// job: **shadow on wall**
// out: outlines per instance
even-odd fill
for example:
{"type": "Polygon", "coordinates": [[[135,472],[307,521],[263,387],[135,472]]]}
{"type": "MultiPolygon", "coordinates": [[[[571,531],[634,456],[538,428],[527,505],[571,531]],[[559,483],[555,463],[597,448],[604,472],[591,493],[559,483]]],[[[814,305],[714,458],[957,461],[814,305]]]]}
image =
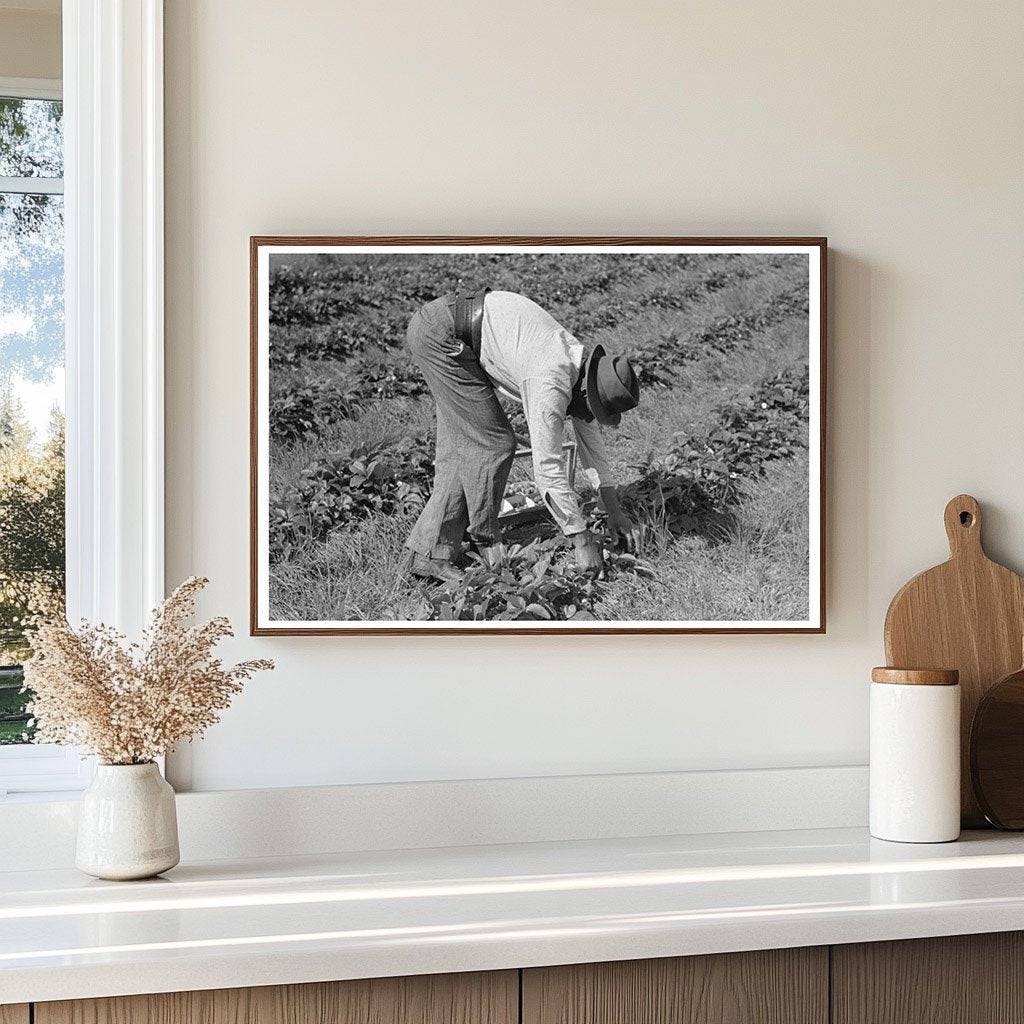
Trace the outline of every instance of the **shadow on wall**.
{"type": "Polygon", "coordinates": [[[881,636],[881,623],[869,622],[870,593],[869,574],[869,548],[871,496],[869,485],[869,445],[871,434],[871,376],[874,341],[873,307],[891,305],[892,284],[879,269],[838,249],[830,249],[828,271],[828,349],[826,502],[827,602],[830,610],[829,633],[861,638],[866,634],[881,636]]]}

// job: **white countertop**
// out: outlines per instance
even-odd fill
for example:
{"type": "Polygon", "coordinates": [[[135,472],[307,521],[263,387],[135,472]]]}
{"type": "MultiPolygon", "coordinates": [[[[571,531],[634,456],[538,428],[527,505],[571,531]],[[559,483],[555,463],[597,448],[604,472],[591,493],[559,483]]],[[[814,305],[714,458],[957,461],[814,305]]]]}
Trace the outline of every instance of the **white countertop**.
{"type": "Polygon", "coordinates": [[[502,845],[180,865],[161,879],[137,883],[105,883],[68,870],[0,873],[0,1003],[123,994],[505,968],[820,944],[1024,929],[1024,836],[986,832],[967,833],[954,844],[907,846],[872,841],[862,829],[820,830],[502,845]]]}

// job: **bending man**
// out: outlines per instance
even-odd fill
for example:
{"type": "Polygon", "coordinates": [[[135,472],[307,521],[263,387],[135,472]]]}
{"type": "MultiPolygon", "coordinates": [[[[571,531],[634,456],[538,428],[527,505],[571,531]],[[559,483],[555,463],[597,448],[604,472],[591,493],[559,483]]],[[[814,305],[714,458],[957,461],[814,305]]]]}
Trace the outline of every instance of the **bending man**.
{"type": "Polygon", "coordinates": [[[572,418],[581,464],[596,476],[612,537],[621,537],[630,551],[637,547],[637,529],[620,507],[598,424],[618,426],[622,413],[638,405],[640,387],[625,356],[609,357],[599,344],[589,352],[542,307],[519,293],[490,291],[470,295],[449,295],[425,304],[413,316],[406,335],[409,352],[427,381],[436,403],[437,437],[433,492],[407,540],[414,574],[440,580],[456,580],[462,575],[451,560],[460,554],[466,535],[492,565],[504,558],[498,516],[516,446],[516,438],[498,400],[498,391],[522,403],[530,435],[535,480],[545,505],[564,534],[573,540],[578,566],[592,571],[602,567],[602,544],[588,529],[566,472],[562,449],[565,420],[572,418]]]}

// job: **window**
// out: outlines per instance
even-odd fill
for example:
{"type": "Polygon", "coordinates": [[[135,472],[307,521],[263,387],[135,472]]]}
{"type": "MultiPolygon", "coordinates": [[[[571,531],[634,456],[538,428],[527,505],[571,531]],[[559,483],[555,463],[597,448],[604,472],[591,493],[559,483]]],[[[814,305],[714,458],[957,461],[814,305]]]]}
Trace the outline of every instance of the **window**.
{"type": "Polygon", "coordinates": [[[24,625],[32,614],[63,611],[65,580],[64,386],[64,260],[63,109],[55,83],[0,83],[0,796],[7,788],[22,789],[28,775],[35,783],[23,788],[78,786],[81,773],[74,765],[74,753],[47,746],[25,748],[33,737],[20,665],[29,652],[24,625]]]}
{"type": "MultiPolygon", "coordinates": [[[[0,362],[0,408],[8,392],[7,419],[21,440],[21,458],[38,476],[26,499],[32,502],[31,524],[0,558],[0,604],[9,597],[1,574],[5,555],[57,604],[64,593],[68,617],[105,623],[137,636],[149,611],[163,596],[163,305],[162,0],[117,4],[62,0],[63,98],[60,83],[0,79],[0,101],[8,117],[0,144],[0,362]],[[62,391],[66,396],[65,473],[59,473],[60,416],[50,417],[62,391]],[[66,492],[65,532],[59,531],[66,492]],[[40,470],[33,461],[50,458],[40,470]]],[[[0,649],[11,651],[0,674],[0,720],[7,742],[0,744],[0,799],[26,799],[83,787],[92,767],[74,751],[22,741],[30,729],[17,688],[19,625],[13,612],[0,620],[0,649]]]]}

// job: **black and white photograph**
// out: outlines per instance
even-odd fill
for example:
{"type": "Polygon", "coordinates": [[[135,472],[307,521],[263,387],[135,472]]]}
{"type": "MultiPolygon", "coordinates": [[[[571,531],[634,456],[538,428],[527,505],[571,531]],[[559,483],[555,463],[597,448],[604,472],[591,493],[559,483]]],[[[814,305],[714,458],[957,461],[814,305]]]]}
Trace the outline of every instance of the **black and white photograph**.
{"type": "Polygon", "coordinates": [[[390,239],[252,238],[252,629],[254,633],[439,632],[818,632],[823,631],[824,241],[820,239],[390,239]]]}

